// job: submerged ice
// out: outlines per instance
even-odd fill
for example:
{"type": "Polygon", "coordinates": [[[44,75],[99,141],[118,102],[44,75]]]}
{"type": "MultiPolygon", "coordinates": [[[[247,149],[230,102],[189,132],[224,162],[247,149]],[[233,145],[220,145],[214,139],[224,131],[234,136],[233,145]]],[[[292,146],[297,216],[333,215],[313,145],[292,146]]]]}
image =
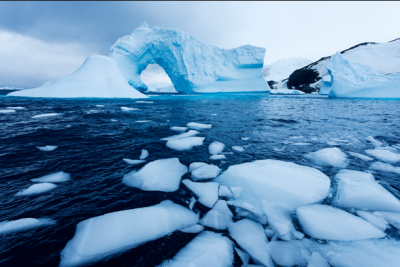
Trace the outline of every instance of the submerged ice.
{"type": "Polygon", "coordinates": [[[57,223],[53,220],[45,218],[38,219],[34,218],[22,218],[24,219],[20,219],[11,221],[4,221],[0,222],[0,235],[2,234],[6,234],[14,232],[26,231],[29,230],[50,225],[56,224],[57,223]]]}

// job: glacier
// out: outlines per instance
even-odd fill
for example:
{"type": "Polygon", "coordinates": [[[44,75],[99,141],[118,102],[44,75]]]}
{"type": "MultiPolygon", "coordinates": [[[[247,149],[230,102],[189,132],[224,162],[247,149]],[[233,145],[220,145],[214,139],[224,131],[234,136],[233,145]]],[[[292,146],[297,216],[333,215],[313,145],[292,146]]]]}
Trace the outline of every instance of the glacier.
{"type": "Polygon", "coordinates": [[[259,91],[269,92],[268,84],[263,77],[263,62],[266,49],[247,45],[232,49],[223,49],[206,44],[191,36],[177,29],[158,27],[150,28],[145,21],[129,35],[119,38],[110,49],[109,56],[117,62],[121,72],[131,86],[141,91],[149,90],[140,78],[140,74],[150,64],[156,63],[163,68],[171,80],[176,90],[185,94],[200,93],[259,91]]]}

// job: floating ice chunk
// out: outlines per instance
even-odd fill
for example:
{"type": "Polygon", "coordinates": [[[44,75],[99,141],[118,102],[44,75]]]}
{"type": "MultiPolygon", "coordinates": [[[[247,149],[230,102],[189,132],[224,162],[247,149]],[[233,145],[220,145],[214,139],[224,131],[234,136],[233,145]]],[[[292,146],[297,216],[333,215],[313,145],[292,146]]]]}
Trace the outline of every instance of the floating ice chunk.
{"type": "Polygon", "coordinates": [[[227,186],[221,185],[220,184],[219,191],[219,196],[230,198],[233,198],[233,194],[232,193],[228,188],[227,186]]]}
{"type": "Polygon", "coordinates": [[[232,191],[232,186],[238,186],[243,188],[241,199],[261,209],[261,199],[268,201],[280,202],[288,205],[293,208],[310,203],[314,203],[322,200],[327,196],[330,186],[330,179],[324,174],[316,169],[295,164],[294,163],[267,159],[269,160],[261,160],[231,166],[214,180],[223,185],[230,186],[232,191]]]}
{"type": "Polygon", "coordinates": [[[215,155],[220,154],[223,150],[225,146],[223,143],[216,141],[215,141],[211,143],[208,148],[210,154],[215,155]]]}
{"type": "Polygon", "coordinates": [[[198,233],[204,230],[204,226],[197,224],[191,226],[180,230],[181,232],[190,233],[198,233]]]}
{"type": "Polygon", "coordinates": [[[330,266],[325,258],[324,258],[317,252],[313,252],[311,256],[310,260],[307,266],[308,267],[330,267],[330,266]]]}
{"type": "Polygon", "coordinates": [[[241,200],[231,200],[227,201],[228,206],[229,205],[235,206],[235,210],[239,217],[240,216],[245,217],[252,220],[257,221],[261,224],[263,225],[267,224],[267,219],[265,215],[263,214],[262,210],[248,203],[241,200]]]}
{"type": "Polygon", "coordinates": [[[187,124],[188,127],[195,130],[198,130],[211,129],[212,125],[213,124],[203,124],[192,122],[191,122],[187,124]]]}
{"type": "Polygon", "coordinates": [[[202,219],[200,219],[200,224],[219,230],[223,230],[226,229],[227,225],[230,223],[232,223],[232,219],[233,215],[229,208],[224,200],[219,200],[210,211],[206,213],[202,219]]]}
{"type": "Polygon", "coordinates": [[[246,141],[250,139],[251,138],[246,137],[242,137],[244,138],[241,138],[241,140],[246,141]]]}
{"type": "Polygon", "coordinates": [[[193,208],[196,202],[197,202],[196,198],[192,197],[190,200],[189,209],[192,210],[193,210],[193,208]]]}
{"type": "Polygon", "coordinates": [[[313,144],[309,143],[304,143],[301,142],[297,143],[292,143],[292,145],[299,146],[308,146],[313,144]]]}
{"type": "Polygon", "coordinates": [[[178,135],[176,135],[172,136],[161,139],[161,140],[165,140],[165,141],[181,139],[183,138],[190,137],[197,135],[199,132],[192,130],[189,131],[178,135]]]}
{"type": "Polygon", "coordinates": [[[48,113],[46,114],[41,114],[33,116],[31,117],[34,118],[40,118],[51,117],[61,115],[60,113],[48,113]]]}
{"type": "Polygon", "coordinates": [[[149,156],[149,152],[147,150],[143,149],[142,149],[140,157],[140,160],[144,160],[145,159],[149,156]]]}
{"type": "Polygon", "coordinates": [[[380,162],[375,162],[371,164],[370,169],[374,169],[388,172],[392,172],[400,174],[400,167],[395,167],[389,164],[380,162]]]}
{"type": "Polygon", "coordinates": [[[231,186],[230,189],[234,196],[234,198],[239,198],[243,190],[243,188],[241,187],[231,186]]]}
{"type": "Polygon", "coordinates": [[[205,165],[207,165],[207,163],[201,162],[194,162],[190,164],[189,168],[189,172],[191,172],[196,169],[205,165]]]}
{"type": "Polygon", "coordinates": [[[180,163],[179,158],[172,158],[168,159],[163,159],[154,161],[147,164],[142,168],[138,171],[133,171],[123,176],[123,183],[129,186],[138,188],[145,191],[158,191],[171,192],[176,191],[179,187],[180,181],[182,176],[187,172],[188,168],[180,163]]]}
{"type": "Polygon", "coordinates": [[[176,254],[172,259],[162,263],[159,267],[208,267],[228,267],[232,266],[234,258],[233,255],[233,245],[230,239],[219,234],[207,231],[204,231],[198,235],[187,245],[176,254]]]}
{"type": "Polygon", "coordinates": [[[146,161],[144,160],[135,160],[124,158],[122,159],[129,164],[135,165],[140,164],[146,161]]]}
{"type": "Polygon", "coordinates": [[[6,107],[6,109],[20,110],[27,109],[24,107],[17,106],[19,107],[6,107]]]}
{"type": "Polygon", "coordinates": [[[59,147],[57,146],[53,146],[48,145],[44,146],[36,146],[39,150],[46,151],[52,151],[56,149],[57,148],[59,147]]]}
{"type": "Polygon", "coordinates": [[[327,166],[331,166],[335,167],[346,168],[349,162],[347,155],[342,152],[339,148],[335,147],[333,148],[327,148],[319,150],[318,151],[309,153],[304,156],[306,158],[318,165],[327,166]]]}
{"type": "Polygon", "coordinates": [[[207,207],[212,208],[214,204],[218,201],[218,192],[219,184],[214,182],[200,183],[193,182],[187,179],[183,180],[182,179],[182,183],[189,188],[192,192],[198,196],[198,201],[202,204],[207,207]]]}
{"type": "Polygon", "coordinates": [[[192,171],[191,176],[195,181],[201,180],[214,178],[218,176],[221,170],[220,168],[214,165],[210,164],[211,165],[206,164],[197,168],[192,171]]]}
{"type": "Polygon", "coordinates": [[[151,104],[155,102],[151,101],[137,101],[134,103],[142,103],[151,104]]]}
{"type": "Polygon", "coordinates": [[[353,152],[349,152],[348,150],[347,154],[348,153],[352,156],[360,159],[365,161],[369,161],[373,160],[373,158],[357,153],[353,152]]]}
{"type": "Polygon", "coordinates": [[[121,110],[124,111],[130,111],[139,110],[136,108],[122,107],[121,106],[121,110]]]}
{"type": "Polygon", "coordinates": [[[209,159],[214,160],[221,160],[226,158],[226,156],[222,154],[223,155],[213,155],[209,157],[209,159]]]}
{"type": "Polygon", "coordinates": [[[358,171],[342,169],[335,177],[337,184],[338,192],[334,200],[335,204],[340,207],[347,208],[365,209],[373,211],[381,210],[384,211],[393,211],[400,212],[400,201],[378,183],[372,174],[358,171]]]}
{"type": "Polygon", "coordinates": [[[166,144],[166,146],[172,149],[179,151],[191,150],[194,146],[200,146],[202,145],[205,138],[206,137],[185,137],[187,138],[183,138],[174,140],[169,140],[166,144]]]}
{"type": "Polygon", "coordinates": [[[4,110],[0,110],[0,113],[5,113],[3,114],[10,113],[15,113],[16,111],[17,110],[10,109],[6,109],[4,110]]]}
{"type": "Polygon", "coordinates": [[[373,238],[380,238],[385,236],[386,234],[372,225],[368,222],[358,217],[339,209],[324,205],[313,205],[302,206],[297,208],[297,216],[304,232],[315,238],[331,240],[349,241],[373,238]]]}
{"type": "Polygon", "coordinates": [[[86,113],[89,114],[93,114],[101,112],[100,110],[90,110],[86,113]]]}
{"type": "Polygon", "coordinates": [[[266,235],[268,238],[272,238],[275,234],[275,231],[273,230],[269,227],[268,227],[264,229],[264,231],[266,235]]]}
{"type": "Polygon", "coordinates": [[[365,139],[370,142],[372,142],[370,143],[376,147],[380,147],[383,143],[374,139],[372,136],[369,136],[365,139]]]}
{"type": "Polygon", "coordinates": [[[236,240],[236,241],[242,249],[248,253],[256,264],[261,264],[267,267],[271,267],[275,266],[270,256],[266,246],[267,246],[268,241],[265,235],[263,227],[259,224],[249,220],[244,219],[228,225],[228,230],[231,237],[236,240]]]}
{"type": "Polygon", "coordinates": [[[390,151],[394,153],[398,153],[399,152],[396,148],[388,146],[384,147],[380,147],[375,149],[383,150],[387,150],[390,151]]]}
{"type": "Polygon", "coordinates": [[[96,107],[104,107],[104,105],[96,105],[96,107]]]}
{"type": "Polygon", "coordinates": [[[396,153],[391,152],[393,151],[386,150],[379,148],[371,150],[365,150],[366,153],[375,157],[376,158],[385,162],[391,163],[395,163],[399,161],[400,161],[400,154],[396,153]]]}
{"type": "Polygon", "coordinates": [[[54,173],[38,178],[32,179],[31,180],[32,182],[49,183],[59,183],[68,181],[71,179],[71,175],[62,171],[54,173]]]}
{"type": "Polygon", "coordinates": [[[393,227],[399,230],[400,230],[400,213],[396,212],[391,212],[379,211],[379,214],[382,215],[383,215],[384,219],[390,223],[393,227]]]}
{"type": "Polygon", "coordinates": [[[140,121],[136,121],[136,123],[144,123],[152,121],[150,120],[138,120],[140,121]]]}
{"type": "Polygon", "coordinates": [[[38,219],[32,218],[22,218],[24,219],[20,219],[12,221],[6,221],[0,222],[0,234],[8,234],[6,233],[25,231],[33,229],[50,225],[56,224],[57,223],[53,220],[45,218],[38,219]]]}
{"type": "Polygon", "coordinates": [[[114,119],[111,119],[112,122],[116,122],[118,120],[114,119]]]}
{"type": "Polygon", "coordinates": [[[74,266],[83,265],[101,260],[111,255],[123,252],[146,242],[157,239],[177,230],[186,228],[195,224],[198,222],[198,215],[187,209],[168,200],[166,200],[157,205],[148,207],[120,211],[109,213],[82,221],[77,225],[74,237],[69,241],[61,252],[61,259],[60,266],[74,266]]]}
{"type": "Polygon", "coordinates": [[[250,260],[250,255],[247,253],[235,247],[235,250],[239,256],[241,260],[244,265],[241,266],[243,266],[248,264],[250,260]]]}
{"type": "Polygon", "coordinates": [[[358,216],[359,216],[367,221],[377,228],[383,231],[385,231],[388,226],[389,223],[385,220],[384,221],[384,216],[378,212],[370,213],[372,212],[363,211],[359,210],[356,212],[358,216]]]}
{"type": "Polygon", "coordinates": [[[272,241],[267,245],[269,253],[274,261],[280,266],[307,266],[308,259],[310,258],[310,253],[309,251],[311,242],[306,239],[302,242],[298,241],[272,241]]]}
{"type": "Polygon", "coordinates": [[[170,129],[176,131],[186,131],[187,129],[187,127],[183,127],[173,126],[175,127],[171,127],[170,129]]]}
{"type": "Polygon", "coordinates": [[[38,183],[40,184],[35,184],[26,189],[22,190],[17,193],[16,192],[16,196],[31,196],[43,194],[57,187],[58,186],[52,183],[38,183]]]}
{"type": "Polygon", "coordinates": [[[241,146],[232,146],[232,149],[237,150],[235,151],[241,152],[245,151],[245,148],[241,146]]]}

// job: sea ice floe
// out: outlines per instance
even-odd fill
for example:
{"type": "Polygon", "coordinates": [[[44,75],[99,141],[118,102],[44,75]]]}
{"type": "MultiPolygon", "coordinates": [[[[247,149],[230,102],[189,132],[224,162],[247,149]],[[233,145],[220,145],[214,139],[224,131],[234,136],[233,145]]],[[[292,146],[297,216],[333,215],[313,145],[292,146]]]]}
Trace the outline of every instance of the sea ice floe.
{"type": "Polygon", "coordinates": [[[227,204],[235,207],[235,210],[238,216],[244,217],[248,219],[250,219],[254,221],[258,221],[260,224],[265,225],[267,224],[267,219],[263,212],[261,208],[256,207],[250,204],[239,199],[239,200],[234,199],[236,200],[231,200],[227,201],[227,204]]]}
{"type": "Polygon", "coordinates": [[[140,160],[144,160],[145,159],[149,156],[149,152],[147,150],[143,149],[141,151],[140,160]]]}
{"type": "Polygon", "coordinates": [[[395,167],[389,164],[380,162],[375,162],[371,164],[370,169],[380,170],[381,171],[392,172],[400,174],[400,167],[395,167]]]}
{"type": "Polygon", "coordinates": [[[187,129],[187,127],[183,127],[176,126],[172,127],[169,129],[176,131],[186,131],[187,129]]]}
{"type": "Polygon", "coordinates": [[[321,256],[322,255],[317,252],[312,252],[310,260],[307,266],[308,267],[330,267],[330,266],[325,258],[321,256]]]}
{"type": "Polygon", "coordinates": [[[400,213],[398,212],[391,212],[379,211],[379,214],[383,216],[386,221],[390,223],[390,225],[391,225],[398,230],[400,230],[400,213]]]}
{"type": "Polygon", "coordinates": [[[265,235],[263,227],[259,224],[250,220],[244,219],[228,225],[229,235],[237,242],[240,247],[250,255],[253,261],[257,264],[261,264],[267,267],[271,267],[275,266],[273,262],[267,249],[267,245],[268,241],[265,235]]]}
{"type": "Polygon", "coordinates": [[[6,109],[4,110],[0,110],[0,114],[3,113],[4,114],[11,113],[15,113],[16,111],[17,110],[10,109],[6,109]]]}
{"type": "Polygon", "coordinates": [[[268,201],[280,202],[288,205],[293,208],[310,203],[314,203],[322,200],[327,196],[330,186],[330,180],[325,174],[314,168],[298,165],[294,163],[268,159],[262,160],[230,166],[228,169],[214,180],[223,185],[229,186],[231,189],[236,186],[244,189],[240,198],[249,203],[261,209],[261,199],[268,201]]]}
{"type": "Polygon", "coordinates": [[[133,171],[123,176],[123,183],[129,186],[138,188],[145,191],[158,191],[171,192],[176,191],[179,187],[180,181],[182,176],[187,172],[188,168],[180,163],[179,158],[171,158],[167,159],[163,159],[154,161],[147,164],[142,168],[138,171],[133,171]]]}
{"type": "Polygon", "coordinates": [[[301,242],[299,241],[272,241],[267,244],[268,250],[273,260],[280,266],[307,266],[308,260],[310,257],[310,241],[306,239],[302,239],[305,240],[301,242]]]}
{"type": "Polygon", "coordinates": [[[391,163],[395,163],[399,161],[400,161],[400,154],[396,153],[391,152],[393,151],[386,150],[379,148],[371,150],[365,150],[366,153],[373,156],[378,159],[385,162],[391,163]]]}
{"type": "Polygon", "coordinates": [[[198,130],[211,129],[212,125],[213,124],[204,124],[192,122],[191,122],[187,124],[188,127],[195,130],[198,130]]]}
{"type": "Polygon", "coordinates": [[[136,123],[142,123],[151,122],[151,120],[138,120],[140,121],[136,121],[136,123]]]}
{"type": "Polygon", "coordinates": [[[219,154],[221,155],[213,155],[209,157],[209,159],[214,160],[219,160],[226,159],[226,156],[223,154],[219,154]]]}
{"type": "Polygon", "coordinates": [[[223,230],[226,229],[227,225],[230,223],[232,223],[232,219],[233,215],[229,208],[224,200],[218,200],[211,210],[204,215],[200,220],[200,224],[219,230],[223,230]]]}
{"type": "Polygon", "coordinates": [[[207,163],[201,162],[194,162],[190,164],[189,168],[189,172],[191,172],[196,169],[205,165],[209,165],[207,163]]]}
{"type": "Polygon", "coordinates": [[[17,232],[30,230],[33,229],[50,225],[56,224],[57,223],[53,220],[45,218],[36,219],[34,218],[22,218],[24,219],[20,219],[11,221],[4,221],[0,222],[0,235],[9,233],[13,232],[17,232]]]}
{"type": "Polygon", "coordinates": [[[378,147],[382,146],[383,143],[374,139],[372,136],[369,136],[365,139],[370,142],[372,142],[370,143],[376,147],[378,147]]]}
{"type": "Polygon", "coordinates": [[[169,200],[166,200],[157,205],[143,208],[139,208],[114,212],[84,220],[77,225],[74,237],[69,241],[61,252],[61,257],[60,266],[78,266],[96,262],[114,254],[120,253],[149,241],[154,240],[169,234],[177,230],[186,228],[195,224],[198,222],[199,216],[191,211],[169,200]]]}
{"type": "Polygon", "coordinates": [[[56,149],[57,148],[59,147],[57,146],[45,145],[47,146],[36,146],[39,150],[46,151],[52,151],[56,149]]]}
{"type": "Polygon", "coordinates": [[[123,157],[123,161],[127,162],[129,164],[135,165],[140,164],[146,161],[144,160],[135,160],[124,158],[123,157]]]}
{"type": "Polygon", "coordinates": [[[139,110],[136,108],[122,107],[121,106],[121,110],[124,111],[130,111],[139,110]]]}
{"type": "Polygon", "coordinates": [[[31,179],[32,182],[49,183],[59,183],[68,181],[71,179],[71,175],[62,171],[58,172],[43,176],[39,178],[31,179]]]}
{"type": "Polygon", "coordinates": [[[168,140],[174,140],[190,137],[192,137],[198,134],[199,134],[199,132],[194,130],[190,130],[190,131],[180,134],[172,136],[167,137],[160,140],[170,141],[168,140]]]}
{"type": "Polygon", "coordinates": [[[96,107],[104,107],[104,105],[96,105],[96,107]]]}
{"type": "Polygon", "coordinates": [[[247,141],[251,138],[247,137],[243,137],[244,138],[240,138],[242,139],[240,140],[247,141]]]}
{"type": "Polygon", "coordinates": [[[373,158],[357,153],[353,152],[349,152],[348,150],[347,154],[348,153],[352,156],[360,159],[365,161],[369,161],[373,160],[373,158]]]}
{"type": "Polygon", "coordinates": [[[33,116],[31,117],[34,118],[40,118],[51,117],[61,115],[60,113],[48,113],[46,114],[41,114],[33,116]]]}
{"type": "Polygon", "coordinates": [[[380,230],[385,231],[389,224],[385,219],[384,221],[384,215],[379,212],[371,212],[358,210],[357,212],[356,212],[358,216],[364,219],[380,230]]]}
{"type": "Polygon", "coordinates": [[[218,176],[221,170],[220,168],[214,165],[210,164],[211,165],[206,164],[204,165],[199,167],[195,169],[191,172],[191,175],[192,179],[196,181],[201,180],[214,178],[218,176]]]}
{"type": "Polygon", "coordinates": [[[114,119],[111,119],[112,122],[116,122],[118,120],[114,119]]]}
{"type": "Polygon", "coordinates": [[[24,107],[17,106],[19,107],[6,107],[6,109],[20,110],[27,109],[24,107]]]}
{"type": "Polygon", "coordinates": [[[134,103],[142,103],[151,104],[155,102],[151,101],[137,101],[134,103]]]}
{"type": "Polygon", "coordinates": [[[330,240],[349,241],[373,238],[383,238],[386,234],[366,221],[345,211],[326,205],[318,205],[314,204],[314,205],[301,206],[297,208],[297,216],[304,232],[314,238],[330,240]]]}
{"type": "Polygon", "coordinates": [[[198,196],[198,201],[202,204],[207,207],[212,208],[217,201],[218,201],[218,194],[219,184],[214,182],[200,183],[193,182],[187,179],[183,180],[182,179],[182,183],[189,188],[192,192],[198,196]]]}
{"type": "Polygon", "coordinates": [[[221,185],[220,184],[219,191],[219,196],[223,197],[232,198],[233,198],[234,195],[232,193],[227,186],[221,185]]]}
{"type": "Polygon", "coordinates": [[[247,253],[235,247],[235,250],[239,256],[241,260],[244,265],[241,266],[243,266],[247,265],[249,263],[250,259],[250,255],[247,253]]]}
{"type": "Polygon", "coordinates": [[[400,201],[377,182],[372,174],[364,172],[351,170],[342,169],[335,177],[337,184],[337,193],[334,202],[336,206],[347,208],[353,208],[362,210],[379,211],[391,211],[400,212],[400,201]]]}
{"type": "Polygon", "coordinates": [[[241,152],[245,151],[245,148],[241,146],[232,146],[232,149],[237,150],[235,151],[241,152]]]}
{"type": "Polygon", "coordinates": [[[198,233],[204,230],[204,226],[199,224],[195,224],[195,225],[190,226],[186,228],[180,230],[181,232],[190,233],[198,233]]]}
{"type": "Polygon", "coordinates": [[[31,196],[43,194],[57,187],[58,186],[52,183],[38,183],[40,184],[35,184],[26,189],[22,190],[17,193],[16,192],[16,196],[31,196]]]}
{"type": "Polygon", "coordinates": [[[225,146],[223,143],[216,141],[215,141],[211,143],[208,148],[210,154],[215,155],[220,154],[223,150],[225,146]]]}
{"type": "Polygon", "coordinates": [[[166,146],[172,149],[179,151],[191,150],[194,146],[200,146],[202,145],[205,138],[206,137],[185,137],[187,138],[183,138],[174,140],[169,140],[166,144],[166,146]]]}
{"type": "Polygon", "coordinates": [[[232,242],[229,238],[225,237],[220,234],[208,231],[204,231],[198,235],[171,259],[164,262],[159,267],[208,267],[228,267],[232,266],[234,258],[233,255],[233,246],[232,242]]]}
{"type": "Polygon", "coordinates": [[[190,200],[189,207],[190,211],[191,209],[192,211],[195,204],[197,201],[195,197],[192,197],[190,200]]]}
{"type": "Polygon", "coordinates": [[[347,155],[342,152],[339,148],[335,147],[333,148],[327,148],[319,150],[318,151],[309,153],[304,156],[306,158],[318,165],[325,166],[331,166],[335,167],[346,168],[349,162],[347,155]]]}

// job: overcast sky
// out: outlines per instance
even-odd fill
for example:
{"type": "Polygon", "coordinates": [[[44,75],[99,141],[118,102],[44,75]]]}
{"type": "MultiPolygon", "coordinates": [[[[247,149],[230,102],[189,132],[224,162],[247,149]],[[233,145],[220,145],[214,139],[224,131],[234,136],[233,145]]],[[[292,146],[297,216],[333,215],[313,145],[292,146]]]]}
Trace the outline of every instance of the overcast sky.
{"type": "MultiPolygon", "coordinates": [[[[400,37],[400,2],[0,2],[0,86],[17,86],[28,88],[40,86],[45,81],[68,75],[78,68],[87,56],[95,54],[107,55],[109,47],[120,37],[129,34],[145,20],[151,27],[157,26],[178,28],[204,42],[223,48],[232,48],[247,44],[266,48],[265,64],[289,57],[303,57],[314,61],[362,42],[386,42],[400,37]]],[[[165,81],[159,68],[150,67],[151,71],[144,75],[144,82],[151,83],[165,81]]]]}

